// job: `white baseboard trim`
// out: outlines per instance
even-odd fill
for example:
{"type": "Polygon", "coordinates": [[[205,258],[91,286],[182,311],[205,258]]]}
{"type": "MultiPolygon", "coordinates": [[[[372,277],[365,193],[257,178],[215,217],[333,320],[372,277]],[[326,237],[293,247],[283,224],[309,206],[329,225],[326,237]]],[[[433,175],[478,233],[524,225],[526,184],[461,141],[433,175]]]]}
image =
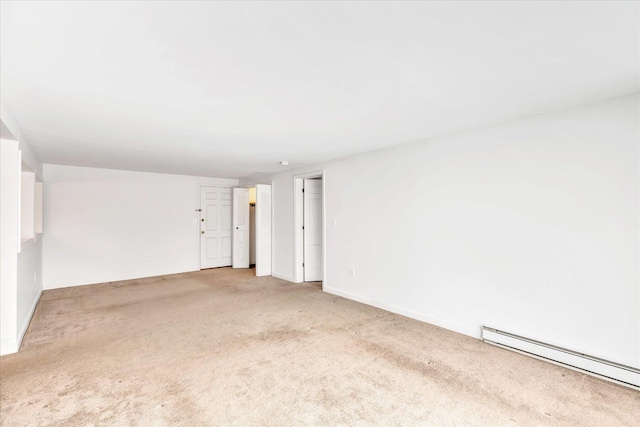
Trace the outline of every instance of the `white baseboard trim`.
{"type": "Polygon", "coordinates": [[[330,287],[324,286],[323,291],[381,309],[426,323],[479,339],[481,338],[481,332],[480,328],[474,328],[457,324],[444,320],[435,318],[410,310],[406,309],[390,304],[384,303],[365,297],[330,287]]]}
{"type": "Polygon", "coordinates": [[[7,343],[3,343],[0,347],[0,356],[16,353],[19,351],[21,345],[29,325],[35,312],[35,310],[44,290],[40,289],[30,308],[27,316],[24,320],[21,328],[18,332],[17,336],[17,340],[12,342],[7,343]]]}
{"type": "Polygon", "coordinates": [[[482,337],[484,342],[526,355],[535,358],[587,374],[638,390],[640,390],[640,370],[635,368],[580,353],[502,331],[487,327],[483,327],[482,337]]]}
{"type": "Polygon", "coordinates": [[[291,282],[296,283],[291,276],[280,274],[281,273],[272,272],[272,276],[283,280],[291,282]]]}
{"type": "Polygon", "coordinates": [[[0,348],[0,356],[8,355],[9,354],[17,353],[18,349],[18,344],[15,342],[9,342],[11,343],[6,343],[1,345],[0,348]]]}
{"type": "Polygon", "coordinates": [[[18,346],[18,350],[22,343],[25,334],[26,334],[27,330],[35,312],[35,310],[44,290],[40,289],[38,293],[31,306],[28,314],[24,321],[22,326],[18,334],[17,340],[18,346]]]}

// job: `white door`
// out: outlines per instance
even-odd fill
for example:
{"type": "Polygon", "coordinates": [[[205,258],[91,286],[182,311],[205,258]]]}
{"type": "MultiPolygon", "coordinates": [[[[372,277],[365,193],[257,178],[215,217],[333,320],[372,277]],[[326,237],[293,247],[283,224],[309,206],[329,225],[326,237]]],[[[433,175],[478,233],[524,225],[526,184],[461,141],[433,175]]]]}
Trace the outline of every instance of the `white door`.
{"type": "Polygon", "coordinates": [[[272,220],[271,195],[271,185],[256,185],[255,231],[256,233],[256,276],[266,276],[271,275],[271,241],[272,237],[271,224],[272,220]]]}
{"type": "Polygon", "coordinates": [[[304,236],[304,281],[319,281],[323,280],[322,273],[322,188],[322,180],[316,179],[304,179],[304,236]]]}
{"type": "Polygon", "coordinates": [[[233,268],[249,268],[250,243],[249,236],[249,220],[250,216],[249,207],[249,190],[246,188],[233,188],[233,255],[232,264],[233,268]]]}
{"type": "Polygon", "coordinates": [[[232,236],[231,211],[231,188],[201,186],[200,189],[200,212],[201,216],[200,221],[200,251],[201,257],[200,268],[202,269],[226,266],[231,265],[232,255],[232,244],[231,240],[232,236]]]}

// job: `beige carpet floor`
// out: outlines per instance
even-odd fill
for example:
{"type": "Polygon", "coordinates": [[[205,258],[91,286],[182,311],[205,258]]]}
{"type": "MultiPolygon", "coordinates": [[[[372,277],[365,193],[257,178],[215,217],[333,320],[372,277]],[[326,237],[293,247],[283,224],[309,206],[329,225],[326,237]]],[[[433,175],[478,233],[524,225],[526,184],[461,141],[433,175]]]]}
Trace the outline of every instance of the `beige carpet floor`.
{"type": "Polygon", "coordinates": [[[44,291],[20,352],[0,358],[0,413],[2,426],[91,426],[321,425],[552,426],[640,426],[640,392],[488,345],[468,337],[322,292],[318,284],[293,284],[270,277],[256,278],[253,271],[224,268],[155,278],[44,291]]]}

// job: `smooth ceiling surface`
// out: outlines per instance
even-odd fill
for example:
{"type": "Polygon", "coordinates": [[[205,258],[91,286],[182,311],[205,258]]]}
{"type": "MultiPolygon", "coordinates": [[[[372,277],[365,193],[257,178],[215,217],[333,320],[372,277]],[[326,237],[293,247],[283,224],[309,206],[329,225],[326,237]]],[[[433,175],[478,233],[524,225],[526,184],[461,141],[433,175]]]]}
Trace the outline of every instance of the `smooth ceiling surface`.
{"type": "Polygon", "coordinates": [[[294,167],[640,91],[638,2],[314,2],[14,2],[1,2],[1,93],[42,162],[49,163],[236,178],[280,170],[279,160],[287,160],[294,167]]]}

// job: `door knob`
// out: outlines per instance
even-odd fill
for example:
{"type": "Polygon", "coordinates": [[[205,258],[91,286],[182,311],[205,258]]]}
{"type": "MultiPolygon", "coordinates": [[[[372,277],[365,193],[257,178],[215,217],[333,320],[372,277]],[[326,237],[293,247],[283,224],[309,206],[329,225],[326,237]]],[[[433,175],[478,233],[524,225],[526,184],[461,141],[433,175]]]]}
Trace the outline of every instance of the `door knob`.
{"type": "Polygon", "coordinates": [[[205,231],[201,231],[201,234],[205,234],[205,231]]]}

